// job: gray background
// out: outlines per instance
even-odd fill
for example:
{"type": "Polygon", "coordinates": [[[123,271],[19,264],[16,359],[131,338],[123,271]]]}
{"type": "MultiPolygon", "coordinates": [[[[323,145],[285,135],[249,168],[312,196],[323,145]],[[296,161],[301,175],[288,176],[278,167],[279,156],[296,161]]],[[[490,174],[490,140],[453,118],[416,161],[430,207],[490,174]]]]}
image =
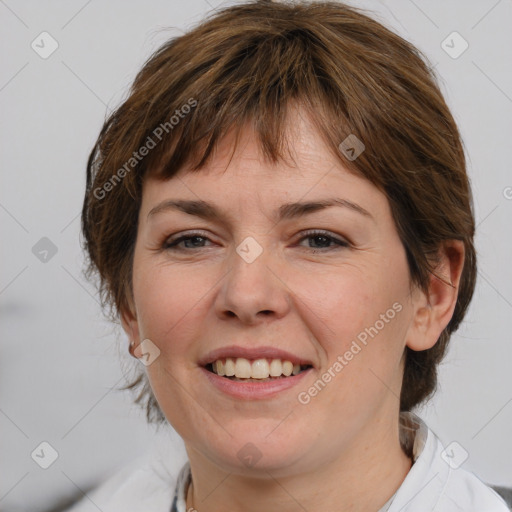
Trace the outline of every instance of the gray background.
{"type": "MultiPolygon", "coordinates": [[[[61,497],[87,490],[105,474],[164,443],[176,443],[176,468],[183,461],[183,448],[174,433],[157,433],[146,425],[143,412],[131,404],[130,393],[116,391],[131,360],[126,356],[126,338],[102,319],[94,287],[80,276],[83,259],[79,244],[79,216],[84,188],[86,158],[108,111],[119,103],[143,61],[169,37],[178,35],[223,3],[214,0],[158,1],[56,1],[0,0],[1,60],[0,82],[1,154],[0,220],[2,231],[0,282],[1,331],[0,376],[0,509],[4,511],[40,511],[61,497]],[[32,461],[31,452],[43,441],[50,442],[60,456],[46,471],[32,461]],[[60,47],[45,60],[30,47],[43,30],[49,32],[60,47]],[[58,252],[43,262],[31,250],[43,236],[51,240],[58,252]]],[[[510,139],[512,124],[512,4],[511,0],[389,1],[350,2],[373,10],[380,20],[425,51],[441,78],[441,86],[459,124],[465,144],[474,191],[480,271],[476,293],[466,321],[452,341],[449,354],[441,368],[440,389],[435,398],[420,413],[446,444],[455,440],[470,454],[463,466],[477,473],[484,482],[512,485],[512,348],[510,326],[512,310],[511,247],[512,177],[510,171],[510,139]],[[469,48],[455,60],[440,45],[455,30],[469,43],[469,48]]]]}

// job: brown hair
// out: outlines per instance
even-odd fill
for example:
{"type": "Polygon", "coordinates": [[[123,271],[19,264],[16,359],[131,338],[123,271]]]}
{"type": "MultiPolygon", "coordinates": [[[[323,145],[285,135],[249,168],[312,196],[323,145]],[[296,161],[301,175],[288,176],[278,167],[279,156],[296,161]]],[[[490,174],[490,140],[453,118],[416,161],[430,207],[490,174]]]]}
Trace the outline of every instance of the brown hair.
{"type": "MultiPolygon", "coordinates": [[[[435,271],[435,256],[444,240],[455,239],[464,241],[465,259],[454,315],[434,347],[423,351],[407,350],[399,410],[409,410],[433,394],[437,381],[437,365],[443,357],[451,334],[461,323],[474,291],[476,267],[473,208],[462,143],[455,123],[425,58],[415,47],[358,9],[336,2],[305,2],[281,3],[254,1],[222,9],[182,36],[171,39],[150,57],[134,80],[129,96],[107,119],[88,160],[86,190],[82,216],[83,245],[88,254],[87,278],[98,273],[101,300],[114,320],[122,310],[129,311],[132,298],[132,262],[144,176],[150,173],[163,179],[171,178],[185,163],[192,162],[191,169],[198,172],[207,162],[214,147],[231,128],[239,129],[251,122],[265,157],[274,164],[282,157],[287,108],[296,100],[308,112],[320,134],[345,167],[367,179],[387,195],[401,241],[405,247],[412,282],[426,291],[430,273],[435,271]],[[356,160],[348,159],[338,146],[352,133],[365,144],[365,150],[356,160]]],[[[148,419],[164,420],[143,372],[129,387],[141,387],[137,401],[146,403],[148,419]]]]}

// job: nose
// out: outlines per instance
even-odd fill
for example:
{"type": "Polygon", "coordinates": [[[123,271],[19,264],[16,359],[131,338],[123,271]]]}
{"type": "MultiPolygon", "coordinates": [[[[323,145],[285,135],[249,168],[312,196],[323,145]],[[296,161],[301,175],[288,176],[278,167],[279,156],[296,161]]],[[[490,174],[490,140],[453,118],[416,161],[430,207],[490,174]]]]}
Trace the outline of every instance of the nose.
{"type": "Polygon", "coordinates": [[[215,307],[217,315],[223,319],[236,318],[243,324],[252,325],[283,317],[288,313],[291,303],[289,295],[289,289],[279,272],[279,265],[266,250],[261,255],[253,261],[249,263],[240,257],[238,253],[234,253],[231,259],[229,268],[216,299],[215,307]]]}

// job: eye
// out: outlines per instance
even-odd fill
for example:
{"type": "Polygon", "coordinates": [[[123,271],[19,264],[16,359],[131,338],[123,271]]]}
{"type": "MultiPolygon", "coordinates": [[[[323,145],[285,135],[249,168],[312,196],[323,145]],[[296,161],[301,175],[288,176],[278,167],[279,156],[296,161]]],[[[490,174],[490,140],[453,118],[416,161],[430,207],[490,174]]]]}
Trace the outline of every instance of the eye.
{"type": "Polygon", "coordinates": [[[163,249],[172,250],[179,250],[188,249],[201,248],[205,247],[203,242],[210,240],[201,233],[195,232],[197,233],[189,233],[181,236],[175,239],[166,239],[163,244],[163,249]],[[183,243],[185,245],[179,245],[183,243]]]}
{"type": "Polygon", "coordinates": [[[313,230],[303,233],[303,237],[298,241],[308,240],[310,241],[309,248],[320,250],[315,252],[323,252],[327,250],[337,249],[341,247],[349,247],[350,245],[347,241],[334,236],[327,232],[319,230],[313,230]],[[312,240],[313,246],[311,243],[312,240]]]}
{"type": "MultiPolygon", "coordinates": [[[[350,246],[349,242],[333,235],[328,232],[319,230],[313,230],[303,233],[299,243],[305,240],[309,240],[309,249],[317,249],[312,252],[326,252],[326,251],[350,246]]],[[[169,238],[165,239],[162,248],[166,250],[180,250],[199,249],[207,247],[206,242],[210,241],[208,237],[199,232],[193,232],[182,235],[175,239],[169,238]]]]}

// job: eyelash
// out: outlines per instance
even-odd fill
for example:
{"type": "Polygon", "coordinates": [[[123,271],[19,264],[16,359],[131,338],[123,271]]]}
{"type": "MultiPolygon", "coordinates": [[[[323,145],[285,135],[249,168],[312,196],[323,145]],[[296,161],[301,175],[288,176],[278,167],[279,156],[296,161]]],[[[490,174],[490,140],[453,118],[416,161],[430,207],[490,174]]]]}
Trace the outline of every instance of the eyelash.
{"type": "MultiPolygon", "coordinates": [[[[346,248],[350,246],[349,242],[339,238],[332,236],[329,232],[320,230],[310,230],[302,233],[302,238],[300,238],[299,242],[308,238],[323,237],[329,240],[339,247],[335,249],[331,247],[317,249],[311,248],[313,253],[324,252],[331,250],[336,250],[343,247],[346,248]]],[[[179,248],[178,245],[182,242],[190,240],[193,238],[201,238],[206,240],[209,238],[198,232],[193,232],[181,236],[175,240],[170,240],[167,238],[164,242],[162,248],[166,250],[186,251],[193,248],[179,248]]],[[[197,247],[194,249],[201,249],[205,247],[197,247]]]]}

